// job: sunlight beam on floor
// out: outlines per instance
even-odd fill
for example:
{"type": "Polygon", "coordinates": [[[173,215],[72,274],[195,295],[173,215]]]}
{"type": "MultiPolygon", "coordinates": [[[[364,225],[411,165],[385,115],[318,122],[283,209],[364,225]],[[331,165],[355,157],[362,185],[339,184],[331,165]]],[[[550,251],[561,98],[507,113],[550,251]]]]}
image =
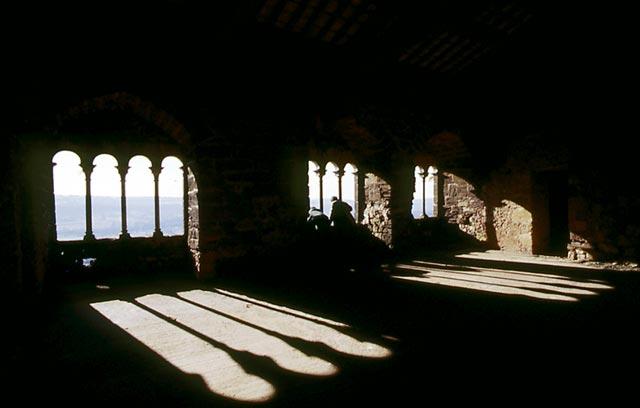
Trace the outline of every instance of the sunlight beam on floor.
{"type": "Polygon", "coordinates": [[[563,295],[553,294],[512,287],[495,285],[478,282],[465,281],[461,281],[457,279],[450,279],[438,277],[433,277],[425,276],[421,277],[407,276],[399,276],[395,275],[391,278],[402,280],[412,281],[438,285],[477,290],[480,291],[512,295],[517,295],[540,299],[560,301],[573,302],[577,301],[577,298],[563,295]]]}
{"type": "Polygon", "coordinates": [[[562,286],[530,282],[505,278],[497,278],[487,275],[483,272],[453,271],[446,271],[419,267],[415,267],[410,265],[398,265],[396,269],[405,270],[414,270],[424,272],[421,276],[423,277],[452,279],[456,280],[500,286],[505,286],[515,288],[521,288],[555,292],[573,295],[596,295],[597,292],[581,289],[562,286]]]}
{"type": "Polygon", "coordinates": [[[258,402],[270,400],[275,395],[275,388],[270,383],[259,377],[248,373],[224,351],[213,346],[209,343],[175,326],[132,303],[118,300],[109,301],[91,304],[91,307],[180,370],[186,373],[199,375],[213,393],[235,400],[247,402],[258,402]]]}
{"type": "Polygon", "coordinates": [[[217,342],[222,343],[235,350],[249,352],[253,354],[270,358],[281,368],[298,373],[319,376],[327,376],[337,373],[337,367],[330,363],[317,357],[309,356],[294,348],[282,340],[259,330],[204,309],[174,297],[155,294],[136,298],[137,302],[217,342]]]}
{"type": "Polygon", "coordinates": [[[471,252],[455,255],[455,258],[468,259],[486,261],[511,262],[526,264],[552,266],[556,266],[580,269],[589,269],[600,270],[601,267],[573,262],[567,259],[557,258],[546,258],[530,255],[514,253],[498,250],[489,250],[482,252],[471,252]]]}
{"type": "Polygon", "coordinates": [[[360,357],[377,358],[389,357],[392,353],[389,349],[373,343],[358,340],[324,324],[319,324],[303,318],[244,301],[215,292],[199,290],[177,293],[180,297],[213,310],[221,312],[253,325],[273,331],[289,337],[302,339],[311,342],[319,342],[339,352],[360,357]]]}
{"type": "MultiPolygon", "coordinates": [[[[417,261],[411,261],[427,268],[446,268],[447,271],[488,276],[540,283],[556,284],[560,285],[571,286],[588,289],[613,289],[613,287],[605,284],[601,281],[593,281],[595,280],[583,281],[576,280],[565,276],[508,270],[506,269],[500,269],[446,264],[415,260],[417,261]],[[461,269],[459,271],[455,270],[457,268],[461,269]]],[[[400,264],[397,266],[410,266],[406,264],[400,264]]],[[[419,267],[415,265],[409,265],[413,267],[419,267]]],[[[426,269],[425,270],[430,271],[433,269],[426,269]]]]}

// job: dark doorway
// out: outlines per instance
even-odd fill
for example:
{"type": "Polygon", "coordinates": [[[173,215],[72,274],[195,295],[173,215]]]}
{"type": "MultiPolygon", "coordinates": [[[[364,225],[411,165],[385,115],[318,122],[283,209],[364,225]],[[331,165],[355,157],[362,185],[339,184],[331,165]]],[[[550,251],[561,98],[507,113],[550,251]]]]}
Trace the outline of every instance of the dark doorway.
{"type": "Polygon", "coordinates": [[[551,254],[566,256],[567,250],[566,246],[569,238],[568,217],[568,177],[566,171],[558,171],[556,172],[550,172],[546,174],[548,192],[549,230],[549,242],[548,249],[551,254]]]}
{"type": "Polygon", "coordinates": [[[564,169],[537,173],[534,176],[533,192],[534,196],[533,207],[533,251],[537,254],[567,256],[567,245],[569,238],[568,215],[568,173],[564,169]]]}

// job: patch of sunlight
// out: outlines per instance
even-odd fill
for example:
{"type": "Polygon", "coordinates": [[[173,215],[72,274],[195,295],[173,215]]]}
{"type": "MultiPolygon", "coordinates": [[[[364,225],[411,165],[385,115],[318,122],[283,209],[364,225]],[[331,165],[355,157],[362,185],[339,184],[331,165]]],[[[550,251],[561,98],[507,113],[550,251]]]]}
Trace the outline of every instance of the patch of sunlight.
{"type": "Polygon", "coordinates": [[[383,358],[388,357],[392,354],[390,350],[374,343],[358,340],[324,324],[320,324],[282,311],[273,310],[272,308],[254,304],[215,292],[199,290],[177,293],[182,298],[203,306],[214,311],[222,312],[246,323],[291,337],[313,342],[323,343],[330,348],[339,352],[360,357],[377,358],[383,358]]]}
{"type": "Polygon", "coordinates": [[[522,288],[543,290],[576,295],[594,295],[597,293],[581,289],[569,288],[558,286],[527,282],[527,281],[489,277],[485,276],[481,273],[477,273],[473,274],[468,272],[433,270],[408,266],[404,267],[398,264],[398,269],[418,270],[426,273],[422,274],[423,277],[436,277],[488,284],[518,288],[522,288]]]}
{"type": "Polygon", "coordinates": [[[554,291],[562,293],[584,295],[594,295],[598,293],[584,289],[612,289],[610,286],[593,283],[550,278],[549,279],[528,277],[527,279],[523,279],[520,275],[503,271],[497,272],[485,270],[473,271],[462,270],[458,271],[454,270],[446,270],[414,266],[415,265],[398,264],[398,269],[414,270],[427,273],[431,276],[438,276],[454,278],[462,280],[469,280],[501,285],[544,290],[554,291]]]}
{"type": "Polygon", "coordinates": [[[309,356],[294,348],[282,340],[259,330],[194,305],[188,302],[171,296],[153,294],[137,298],[137,302],[213,340],[224,344],[233,349],[271,358],[279,367],[297,373],[320,376],[326,376],[334,374],[338,371],[336,366],[317,357],[309,356]]]}
{"type": "Polygon", "coordinates": [[[310,314],[283,306],[266,302],[244,295],[221,289],[216,289],[216,292],[242,300],[245,300],[252,303],[264,306],[270,309],[281,311],[290,314],[310,320],[331,325],[337,327],[349,328],[350,326],[346,324],[310,314]]]}
{"type": "Polygon", "coordinates": [[[545,258],[541,256],[528,255],[517,253],[510,253],[498,250],[489,250],[484,252],[471,252],[463,254],[459,254],[455,255],[456,258],[467,259],[472,259],[492,261],[512,262],[539,265],[561,266],[565,267],[587,269],[602,269],[596,266],[573,262],[564,258],[554,257],[549,257],[545,258]]]}
{"type": "MultiPolygon", "coordinates": [[[[427,261],[413,260],[412,263],[421,264],[431,266],[437,266],[451,268],[461,268],[479,270],[505,271],[507,269],[499,269],[480,267],[469,266],[469,265],[456,264],[436,263],[438,262],[427,261]]],[[[532,272],[516,271],[509,270],[509,273],[526,276],[534,276],[551,278],[562,279],[569,279],[563,276],[551,274],[544,274],[532,272]]]]}
{"type": "Polygon", "coordinates": [[[579,299],[563,295],[552,294],[512,287],[493,285],[484,283],[468,281],[461,281],[456,279],[452,279],[437,277],[433,277],[391,276],[395,279],[413,281],[431,284],[454,287],[469,289],[494,293],[513,295],[517,295],[541,299],[574,302],[579,299]]]}
{"type": "Polygon", "coordinates": [[[91,307],[180,370],[186,373],[199,375],[204,381],[210,390],[218,395],[240,401],[251,402],[259,402],[271,399],[275,393],[275,389],[272,384],[257,376],[248,373],[224,351],[214,347],[209,343],[175,326],[147,311],[129,302],[115,300],[90,304],[91,307]]]}

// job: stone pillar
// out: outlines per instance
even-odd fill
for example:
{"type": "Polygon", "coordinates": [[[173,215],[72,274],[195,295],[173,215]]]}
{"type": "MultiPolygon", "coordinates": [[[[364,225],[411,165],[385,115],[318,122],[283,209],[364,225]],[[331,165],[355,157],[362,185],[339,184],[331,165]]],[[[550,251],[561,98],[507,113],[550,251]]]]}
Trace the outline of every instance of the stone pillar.
{"type": "Polygon", "coordinates": [[[364,191],[366,206],[363,210],[362,224],[366,226],[371,232],[376,237],[384,242],[388,245],[392,245],[392,221],[390,204],[391,194],[391,186],[383,179],[372,173],[367,173],[363,180],[363,191],[364,191]]]}
{"type": "Polygon", "coordinates": [[[121,233],[119,237],[121,239],[125,239],[130,238],[130,234],[128,233],[127,220],[126,197],[126,175],[129,169],[128,165],[118,165],[117,168],[120,176],[121,192],[121,233]]]}
{"type": "Polygon", "coordinates": [[[205,275],[213,275],[213,265],[210,271],[203,271],[201,267],[200,236],[200,215],[198,201],[198,185],[194,174],[191,168],[187,166],[184,171],[187,181],[186,186],[187,214],[188,220],[186,224],[188,228],[184,231],[187,237],[187,243],[192,256],[196,273],[199,278],[205,275]]]}
{"type": "Polygon", "coordinates": [[[355,219],[357,223],[360,223],[362,219],[362,211],[364,206],[362,201],[364,197],[364,181],[359,170],[353,171],[353,176],[355,180],[354,204],[355,208],[355,219]]]}
{"type": "Polygon", "coordinates": [[[338,179],[338,197],[342,202],[342,178],[344,175],[344,169],[339,167],[338,166],[338,170],[334,172],[338,179]]]}
{"type": "Polygon", "coordinates": [[[400,158],[396,158],[392,173],[390,174],[389,205],[391,221],[391,233],[393,246],[400,248],[404,243],[410,227],[413,222],[413,218],[411,215],[411,209],[413,192],[415,188],[415,168],[410,161],[400,158]]]}
{"type": "Polygon", "coordinates": [[[324,209],[323,198],[324,200],[323,189],[323,178],[325,173],[325,169],[324,167],[320,167],[315,171],[317,175],[318,173],[319,187],[319,192],[320,210],[322,213],[324,209]]]}
{"type": "Polygon", "coordinates": [[[426,218],[427,217],[426,208],[426,179],[427,175],[425,171],[421,166],[418,175],[421,179],[422,189],[422,218],[426,218]]]}
{"type": "Polygon", "coordinates": [[[434,166],[429,166],[428,171],[428,177],[430,177],[433,182],[432,185],[432,197],[433,199],[432,206],[433,217],[439,217],[441,213],[441,203],[440,184],[441,184],[439,179],[438,170],[434,166]]]}
{"type": "Polygon", "coordinates": [[[81,164],[81,166],[85,174],[85,184],[86,182],[85,196],[86,230],[84,238],[85,241],[92,241],[96,239],[92,229],[92,206],[91,183],[91,175],[93,170],[95,166],[89,159],[83,158],[81,164]]]}
{"type": "Polygon", "coordinates": [[[53,203],[50,220],[51,224],[51,230],[50,228],[49,238],[52,243],[57,241],[57,224],[55,207],[54,173],[54,169],[57,164],[52,162],[51,165],[51,179],[50,188],[52,193],[51,196],[53,203]]]}
{"type": "Polygon", "coordinates": [[[444,183],[443,176],[436,168],[436,172],[434,175],[434,198],[433,196],[434,204],[434,217],[444,217],[445,213],[444,208],[445,197],[444,194],[444,183]]]}
{"type": "Polygon", "coordinates": [[[152,165],[151,169],[154,179],[154,199],[155,221],[155,229],[153,235],[154,238],[159,238],[163,236],[163,234],[160,228],[160,216],[159,193],[159,176],[161,172],[162,168],[160,164],[159,165],[156,160],[152,165]]]}
{"type": "Polygon", "coordinates": [[[187,242],[188,240],[188,216],[189,218],[188,209],[189,196],[188,180],[187,167],[188,166],[184,165],[180,167],[183,177],[183,234],[187,242]]]}

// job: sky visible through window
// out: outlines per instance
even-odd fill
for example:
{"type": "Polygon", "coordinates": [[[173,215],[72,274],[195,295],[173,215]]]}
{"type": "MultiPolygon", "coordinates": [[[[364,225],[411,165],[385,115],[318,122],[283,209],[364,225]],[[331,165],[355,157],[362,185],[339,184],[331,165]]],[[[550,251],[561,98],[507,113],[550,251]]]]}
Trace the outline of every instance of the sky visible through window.
{"type": "MultiPolygon", "coordinates": [[[[53,169],[57,235],[59,240],[74,240],[83,239],[85,232],[85,176],[80,165],[80,159],[75,153],[68,151],[61,151],[54,156],[53,160],[56,164],[53,169]]],[[[95,238],[117,238],[121,232],[121,188],[120,177],[116,167],[118,162],[112,155],[102,154],[93,159],[94,169],[91,175],[92,219],[95,238]]],[[[154,194],[153,177],[149,168],[151,163],[145,156],[136,156],[129,161],[129,169],[126,180],[127,213],[128,231],[133,236],[152,236],[155,227],[153,198],[154,194]]],[[[159,188],[161,229],[166,236],[184,234],[183,207],[183,179],[180,160],[174,157],[166,157],[162,163],[163,169],[159,178],[159,188]]]]}
{"type": "MultiPolygon", "coordinates": [[[[332,196],[339,196],[338,190],[339,188],[337,171],[339,170],[338,166],[331,162],[328,162],[325,168],[325,174],[322,179],[323,187],[322,201],[323,203],[323,213],[330,217],[332,204],[331,199],[332,196]]],[[[342,177],[342,200],[347,203],[352,207],[352,213],[355,218],[355,200],[356,178],[354,174],[358,169],[349,163],[344,166],[344,174],[342,177]]],[[[320,208],[320,181],[318,172],[319,167],[314,161],[308,161],[308,168],[309,206],[312,207],[320,208]]]]}
{"type": "Polygon", "coordinates": [[[412,204],[412,216],[416,219],[423,218],[423,204],[424,206],[424,211],[428,217],[433,217],[434,213],[434,175],[438,172],[435,168],[430,166],[426,171],[420,166],[416,166],[414,173],[415,183],[412,204]],[[424,198],[424,205],[423,202],[423,196],[424,198]]]}

